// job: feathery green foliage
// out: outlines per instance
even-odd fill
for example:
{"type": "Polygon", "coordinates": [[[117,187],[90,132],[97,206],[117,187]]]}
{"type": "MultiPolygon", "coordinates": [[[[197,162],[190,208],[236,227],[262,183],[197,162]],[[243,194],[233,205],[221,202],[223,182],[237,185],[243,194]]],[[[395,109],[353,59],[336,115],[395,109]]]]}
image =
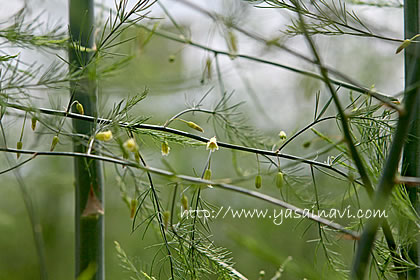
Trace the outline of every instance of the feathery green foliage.
{"type": "MultiPolygon", "coordinates": [[[[362,277],[368,268],[372,279],[402,279],[412,271],[418,271],[418,265],[408,252],[419,236],[411,235],[420,225],[411,189],[405,186],[398,169],[399,154],[404,144],[412,104],[398,102],[399,93],[389,96],[359,82],[331,66],[322,58],[326,55],[313,39],[319,35],[361,38],[399,45],[405,41],[381,34],[381,26],[355,12],[359,4],[371,9],[402,7],[400,1],[311,1],[298,0],[234,1],[224,4],[222,11],[208,9],[187,0],[177,1],[211,22],[205,43],[165,1],[136,1],[118,0],[112,9],[96,2],[100,20],[88,23],[84,20],[73,22],[71,36],[67,36],[62,22],[45,31],[41,16],[32,18],[25,8],[0,25],[0,36],[4,50],[0,55],[1,77],[0,103],[3,144],[0,150],[7,155],[8,166],[0,174],[13,171],[18,179],[32,227],[42,279],[46,279],[46,266],[40,224],[19,170],[42,156],[73,157],[83,175],[78,177],[77,184],[93,190],[78,205],[79,213],[91,224],[104,214],[102,191],[94,189],[101,184],[100,174],[105,171],[107,181],[114,177],[126,216],[120,218],[131,222],[131,234],[141,240],[135,245],[147,252],[148,259],[138,261],[115,241],[116,254],[122,269],[132,279],[254,279],[260,269],[248,265],[250,256],[236,254],[235,249],[253,253],[252,262],[260,257],[272,271],[259,273],[259,279],[320,278],[325,277],[341,279],[362,277]],[[307,241],[313,252],[309,260],[292,258],[295,249],[287,243],[283,247],[256,245],[249,241],[248,235],[260,233],[267,242],[286,243],[278,232],[249,223],[247,232],[237,231],[234,241],[244,248],[221,242],[215,237],[221,230],[215,223],[225,223],[227,231],[242,220],[233,218],[217,221],[214,212],[244,206],[247,197],[254,199],[251,203],[301,213],[296,221],[285,221],[284,227],[300,242],[307,241]],[[300,116],[310,122],[293,124],[295,131],[279,127],[290,121],[287,101],[270,93],[288,91],[288,86],[276,82],[268,91],[256,67],[255,79],[242,74],[236,79],[230,69],[244,70],[251,63],[285,70],[322,83],[310,88],[315,113],[299,112],[300,116]],[[253,31],[246,19],[251,10],[280,12],[288,15],[289,20],[282,30],[265,38],[261,30],[253,31]],[[182,62],[192,48],[199,53],[191,57],[197,66],[192,74],[183,69],[176,78],[184,81],[169,81],[161,68],[149,75],[144,69],[156,67],[142,57],[157,51],[156,60],[166,58],[167,68],[182,62]],[[320,211],[355,209],[372,210],[372,204],[387,212],[387,218],[348,216],[324,218],[317,215],[303,215],[305,209],[320,211]],[[25,62],[17,48],[56,53],[53,62],[47,66],[34,62],[25,62]],[[128,85],[110,86],[109,81],[129,68],[126,80],[136,85],[134,90],[128,85]],[[305,70],[284,64],[278,50],[304,62],[305,70]],[[303,38],[309,47],[309,55],[290,44],[303,38]],[[186,101],[182,108],[175,104],[179,97],[175,85],[181,85],[186,101]],[[170,93],[165,95],[146,83],[155,80],[170,93]],[[98,92],[101,105],[96,109],[97,99],[85,98],[86,91],[98,92]],[[34,121],[35,136],[29,136],[26,128],[28,117],[34,121]],[[162,42],[175,45],[174,50],[163,54],[162,42]],[[164,16],[155,17],[150,13],[158,4],[164,16]],[[18,161],[11,160],[7,153],[17,153],[18,161]],[[273,104],[266,104],[265,94],[270,94],[273,104]],[[72,96],[62,97],[61,92],[69,90],[72,96]],[[70,58],[65,58],[62,50],[70,50],[70,58]],[[261,116],[265,126],[256,127],[261,116]],[[70,142],[78,148],[71,153],[70,142]],[[196,213],[213,214],[200,218],[196,213]],[[353,275],[349,268],[354,257],[353,275]],[[19,123],[18,133],[11,128],[19,123]],[[263,247],[273,247],[274,254],[263,247]],[[258,81],[261,88],[253,87],[258,81]],[[110,172],[107,165],[114,165],[110,172]],[[382,231],[375,230],[382,224],[382,231]]],[[[103,274],[104,268],[100,260],[95,263],[87,251],[81,254],[85,260],[77,272],[82,280],[103,274]]],[[[414,41],[401,51],[406,52],[418,47],[414,41]]],[[[88,243],[102,238],[99,233],[87,238],[88,243]]],[[[297,100],[304,99],[300,92],[291,92],[297,100]]],[[[414,81],[412,91],[414,96],[418,86],[414,81]]]]}

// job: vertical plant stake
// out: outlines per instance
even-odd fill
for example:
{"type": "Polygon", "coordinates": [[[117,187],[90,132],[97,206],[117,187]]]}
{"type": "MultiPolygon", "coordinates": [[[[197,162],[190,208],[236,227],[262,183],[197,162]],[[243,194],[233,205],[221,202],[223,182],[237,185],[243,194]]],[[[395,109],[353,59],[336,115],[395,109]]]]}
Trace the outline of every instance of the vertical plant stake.
{"type": "MultiPolygon", "coordinates": [[[[104,230],[103,207],[103,176],[101,170],[101,162],[94,160],[88,160],[80,157],[74,158],[76,190],[75,221],[76,248],[75,249],[76,277],[83,272],[94,268],[96,271],[94,279],[104,279],[104,230]]],[[[92,62],[92,50],[94,46],[94,0],[70,0],[70,35],[73,42],[69,50],[70,71],[84,76],[78,77],[78,82],[71,82],[71,99],[69,105],[74,99],[84,105],[84,114],[95,117],[97,113],[97,99],[95,75],[95,66],[92,62]]],[[[95,132],[95,124],[80,120],[73,119],[73,128],[76,134],[91,135],[95,132]]],[[[73,145],[75,152],[86,153],[86,146],[76,138],[73,145]]],[[[91,153],[99,153],[93,148],[91,153]]]]}

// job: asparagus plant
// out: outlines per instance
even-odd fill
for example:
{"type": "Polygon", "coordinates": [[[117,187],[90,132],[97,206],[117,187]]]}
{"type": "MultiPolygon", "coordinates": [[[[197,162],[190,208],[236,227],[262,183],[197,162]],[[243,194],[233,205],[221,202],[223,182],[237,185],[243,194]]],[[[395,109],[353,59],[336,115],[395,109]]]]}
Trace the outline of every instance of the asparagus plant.
{"type": "MultiPolygon", "coordinates": [[[[95,280],[104,279],[104,219],[103,212],[104,197],[102,167],[101,161],[81,158],[74,158],[75,194],[75,253],[76,277],[87,270],[95,270],[95,280]]],[[[75,81],[71,82],[70,89],[71,98],[69,104],[76,102],[79,106],[72,106],[75,113],[83,113],[90,116],[97,117],[97,94],[95,76],[95,64],[91,63],[95,41],[94,0],[71,0],[69,7],[69,26],[72,43],[69,48],[69,58],[70,72],[82,75],[75,81]]],[[[73,119],[73,129],[75,133],[86,135],[95,135],[97,124],[81,120],[73,119]]],[[[73,144],[73,152],[86,153],[89,147],[81,139],[75,138],[73,144]]],[[[90,142],[93,146],[91,154],[100,154],[93,142],[95,138],[91,138],[90,142]]]]}

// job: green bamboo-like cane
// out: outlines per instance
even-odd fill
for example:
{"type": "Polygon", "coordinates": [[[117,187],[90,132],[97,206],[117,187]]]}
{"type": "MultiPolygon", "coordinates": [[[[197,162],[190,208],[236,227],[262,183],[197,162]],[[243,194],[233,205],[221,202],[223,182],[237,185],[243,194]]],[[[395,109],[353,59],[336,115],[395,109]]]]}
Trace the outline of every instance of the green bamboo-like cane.
{"type": "MultiPolygon", "coordinates": [[[[323,65],[313,40],[307,32],[302,14],[298,13],[300,23],[304,31],[304,34],[320,69],[320,71],[336,105],[338,111],[341,117],[343,135],[349,147],[349,151],[364,184],[369,196],[372,198],[374,190],[364,166],[363,160],[358,153],[352,139],[348,123],[348,118],[344,112],[344,111],[328,77],[328,71],[323,65]]],[[[387,173],[381,178],[383,179],[392,181],[384,181],[384,184],[392,184],[399,161],[393,162],[394,157],[399,157],[401,154],[403,140],[406,135],[407,126],[403,122],[410,118],[411,107],[407,106],[408,111],[399,111],[400,115],[399,125],[397,129],[397,136],[395,140],[401,142],[393,143],[394,151],[390,156],[386,165],[389,169],[389,173],[393,169],[393,173],[388,177],[387,173]]],[[[379,221],[375,226],[372,239],[367,241],[373,243],[375,233],[378,226],[383,222],[382,226],[387,244],[391,251],[392,256],[397,258],[395,241],[390,228],[386,220],[383,221],[379,221]]],[[[362,268],[361,272],[363,273],[363,266],[366,265],[372,245],[368,243],[364,249],[358,250],[355,260],[355,269],[362,268]],[[364,262],[357,263],[360,258],[365,258],[364,262]],[[360,257],[360,251],[361,251],[365,254],[360,257]]],[[[377,205],[377,204],[382,202],[382,198],[378,202],[374,199],[375,205],[382,209],[385,204],[377,205]]],[[[404,275],[400,273],[398,275],[399,279],[404,279],[404,275]]],[[[300,7],[299,2],[294,3],[299,11],[300,7]]],[[[363,278],[363,274],[355,276],[359,279],[363,278]]],[[[388,188],[392,189],[392,185],[388,188]]],[[[366,231],[363,232],[365,235],[366,231]]]]}
{"type": "MultiPolygon", "coordinates": [[[[410,125],[415,113],[417,113],[416,119],[418,119],[418,111],[416,112],[416,106],[418,109],[418,103],[420,91],[418,87],[411,87],[411,84],[407,83],[407,79],[412,83],[419,80],[420,76],[420,47],[416,44],[412,44],[405,49],[406,55],[406,76],[406,90],[404,98],[404,110],[400,114],[396,130],[388,156],[377,188],[375,192],[374,204],[373,205],[374,209],[385,209],[395,183],[395,175],[397,171],[403,147],[409,133],[413,128],[410,129],[410,125]]],[[[369,259],[373,246],[377,229],[383,220],[379,218],[374,218],[368,222],[363,231],[361,239],[359,242],[353,264],[351,277],[354,279],[363,279],[369,264],[369,259]]],[[[414,23],[414,28],[418,28],[419,20],[418,16],[419,0],[406,0],[404,4],[405,14],[405,23],[406,27],[412,28],[411,24],[414,23]]],[[[408,278],[412,280],[418,278],[408,278]]]]}
{"type": "MultiPolygon", "coordinates": [[[[101,166],[101,162],[96,160],[92,160],[76,157],[74,160],[76,191],[75,204],[75,231],[76,243],[75,253],[76,277],[86,270],[96,270],[95,276],[92,278],[97,280],[104,279],[104,224],[102,212],[103,206],[103,178],[101,166]]],[[[82,69],[87,71],[81,71],[87,75],[77,82],[71,82],[71,89],[72,99],[69,104],[76,100],[83,105],[85,114],[92,116],[97,116],[97,98],[95,76],[95,71],[93,63],[89,63],[93,53],[85,50],[92,50],[94,43],[94,0],[70,0],[70,35],[72,39],[79,47],[74,47],[69,49],[70,72],[82,69]]],[[[95,130],[95,123],[73,119],[73,128],[76,133],[87,135],[92,135],[95,130]]],[[[74,142],[74,151],[84,153],[86,148],[79,142],[74,142]]],[[[98,152],[93,149],[92,153],[98,152]]]]}
{"type": "MultiPolygon", "coordinates": [[[[410,124],[409,136],[404,148],[402,168],[402,174],[405,176],[416,177],[420,177],[420,95],[417,94],[414,111],[414,118],[410,124]]],[[[405,54],[405,80],[406,96],[414,95],[418,89],[407,90],[413,85],[420,81],[420,48],[416,45],[406,49],[405,54]]],[[[406,0],[404,4],[404,28],[405,38],[409,39],[420,33],[420,5],[419,0],[406,0]]],[[[410,259],[417,264],[420,265],[419,261],[420,239],[417,233],[417,240],[407,246],[406,250],[410,259]]],[[[411,203],[420,215],[420,188],[407,188],[411,203]]],[[[409,279],[420,279],[420,269],[415,269],[408,272],[409,279]]],[[[414,236],[416,226],[412,224],[411,231],[414,236]]]]}

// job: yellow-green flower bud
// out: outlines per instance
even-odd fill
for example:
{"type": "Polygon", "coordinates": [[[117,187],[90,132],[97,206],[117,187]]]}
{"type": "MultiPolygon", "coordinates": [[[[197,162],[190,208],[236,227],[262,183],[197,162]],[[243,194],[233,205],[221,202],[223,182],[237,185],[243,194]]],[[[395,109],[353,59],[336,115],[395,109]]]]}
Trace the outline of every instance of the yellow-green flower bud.
{"type": "Polygon", "coordinates": [[[184,194],[181,198],[181,204],[184,210],[188,210],[188,199],[184,194]]]}
{"type": "Polygon", "coordinates": [[[165,230],[167,230],[169,225],[170,216],[170,212],[168,211],[164,211],[163,214],[163,222],[165,230]]]}
{"type": "Polygon", "coordinates": [[[262,177],[261,175],[257,175],[255,179],[255,187],[258,189],[262,187],[262,177]]]}
{"type": "Polygon", "coordinates": [[[186,124],[190,127],[198,131],[203,133],[204,131],[200,126],[195,123],[191,121],[187,121],[186,124]]]}
{"type": "MultiPolygon", "coordinates": [[[[24,144],[20,141],[18,141],[16,147],[17,145],[17,149],[20,150],[22,149],[23,145],[24,144]]],[[[20,153],[17,153],[17,158],[21,157],[20,156],[20,153]]]]}
{"type": "Polygon", "coordinates": [[[410,40],[412,39],[407,39],[405,40],[404,40],[402,44],[397,48],[396,53],[397,54],[403,50],[410,45],[412,41],[410,40]]]}
{"type": "Polygon", "coordinates": [[[229,44],[228,44],[231,50],[231,52],[236,53],[237,53],[238,50],[237,45],[237,39],[235,34],[234,34],[230,29],[228,33],[229,39],[229,44]]]}
{"type": "MultiPolygon", "coordinates": [[[[401,45],[397,48],[396,53],[397,54],[409,46],[416,38],[420,37],[420,34],[417,34],[412,37],[412,38],[404,40],[401,45]]],[[[417,42],[416,40],[415,42],[417,42]]]]}
{"type": "Polygon", "coordinates": [[[284,177],[282,172],[280,171],[279,171],[276,176],[276,184],[277,188],[281,189],[283,187],[284,181],[284,177]]]}
{"type": "Polygon", "coordinates": [[[211,175],[212,173],[210,169],[206,169],[206,170],[203,177],[204,180],[211,180],[211,175]]]}
{"type": "Polygon", "coordinates": [[[162,142],[161,150],[162,156],[167,156],[169,154],[170,150],[170,148],[167,141],[163,141],[165,142],[162,142]]]}
{"type": "MultiPolygon", "coordinates": [[[[206,169],[206,170],[203,177],[204,180],[211,180],[211,177],[212,173],[210,169],[206,169]]],[[[208,185],[208,187],[213,187],[210,185],[208,185]]]]}
{"type": "Polygon", "coordinates": [[[281,140],[285,140],[287,137],[286,133],[284,131],[280,131],[279,136],[281,140]]]}
{"type": "Polygon", "coordinates": [[[113,136],[111,131],[109,130],[101,132],[100,132],[95,135],[95,137],[97,140],[104,141],[108,141],[112,140],[113,136]]]}
{"type": "Polygon", "coordinates": [[[136,142],[134,138],[130,138],[124,142],[123,146],[126,151],[131,152],[137,152],[138,150],[138,144],[137,146],[136,142]]]}
{"type": "Polygon", "coordinates": [[[59,143],[59,138],[56,134],[56,136],[54,136],[52,141],[50,151],[53,151],[58,143],[59,143]]]}
{"type": "Polygon", "coordinates": [[[82,104],[78,102],[76,104],[76,108],[79,114],[84,115],[84,109],[82,104]]]}
{"type": "Polygon", "coordinates": [[[132,199],[130,203],[130,218],[133,219],[136,212],[137,207],[138,203],[138,200],[136,199],[132,199]]]}
{"type": "Polygon", "coordinates": [[[210,149],[213,153],[216,150],[220,149],[219,148],[218,146],[216,137],[212,137],[207,143],[207,148],[205,149],[209,150],[210,149]]]}
{"type": "Polygon", "coordinates": [[[175,61],[175,55],[170,55],[168,59],[169,62],[172,63],[175,61]]]}
{"type": "Polygon", "coordinates": [[[31,127],[33,131],[36,129],[37,119],[33,117],[31,120],[31,127]]]}
{"type": "Polygon", "coordinates": [[[206,61],[206,67],[207,79],[211,80],[212,78],[212,68],[211,66],[212,62],[210,58],[208,57],[206,61]]]}
{"type": "Polygon", "coordinates": [[[135,159],[137,163],[140,163],[140,156],[139,152],[135,152],[134,155],[135,155],[135,159]]]}

